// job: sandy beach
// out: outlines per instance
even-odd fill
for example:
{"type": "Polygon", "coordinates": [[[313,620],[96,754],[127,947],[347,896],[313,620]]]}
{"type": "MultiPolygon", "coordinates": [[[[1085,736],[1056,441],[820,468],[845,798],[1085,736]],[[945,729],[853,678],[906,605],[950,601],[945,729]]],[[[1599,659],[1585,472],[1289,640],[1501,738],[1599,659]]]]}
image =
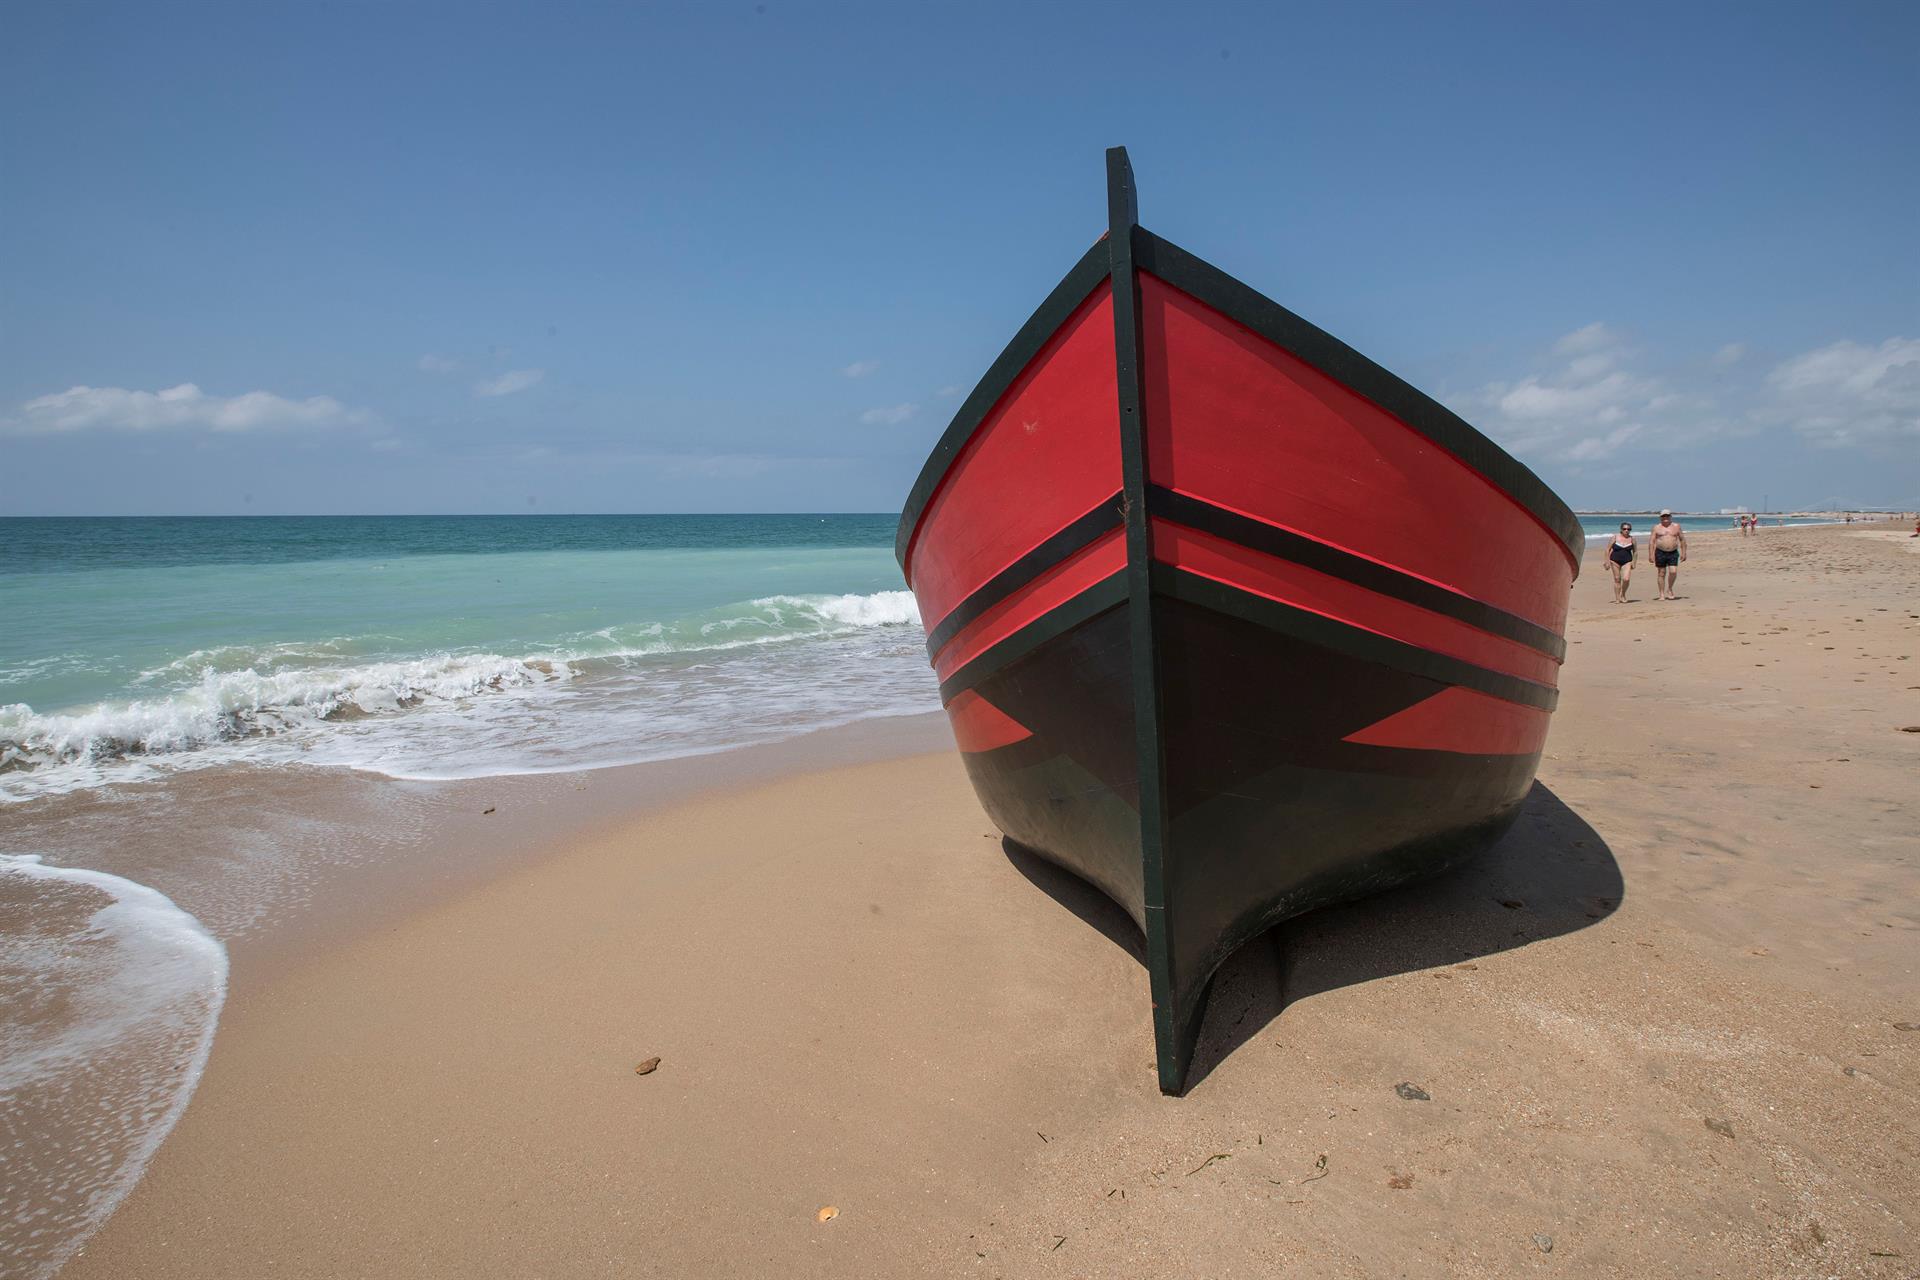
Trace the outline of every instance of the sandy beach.
{"type": "Polygon", "coordinates": [[[1592,547],[1578,581],[1559,711],[1526,814],[1496,850],[1445,879],[1300,920],[1241,952],[1218,979],[1189,1095],[1165,1099],[1154,1086],[1146,981],[1129,921],[1090,889],[1001,845],[952,750],[928,751],[925,725],[848,759],[796,751],[750,778],[680,762],[684,787],[648,787],[648,767],[432,787],[355,782],[354,804],[410,805],[431,857],[403,895],[314,916],[275,945],[240,945],[210,1062],[186,1113],[121,1208],[62,1272],[63,1277],[462,1276],[1909,1276],[1920,1274],[1920,729],[1920,545],[1878,530],[1806,528],[1694,537],[1676,603],[1656,603],[1644,565],[1622,607],[1592,547]]]}

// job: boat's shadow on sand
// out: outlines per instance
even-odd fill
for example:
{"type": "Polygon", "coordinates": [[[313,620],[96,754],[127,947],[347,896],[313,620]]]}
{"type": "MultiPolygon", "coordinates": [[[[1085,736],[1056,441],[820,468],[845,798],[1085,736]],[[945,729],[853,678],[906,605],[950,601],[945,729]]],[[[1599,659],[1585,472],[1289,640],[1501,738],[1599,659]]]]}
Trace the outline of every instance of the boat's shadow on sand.
{"type": "MultiPolygon", "coordinates": [[[[1455,964],[1581,929],[1615,911],[1625,893],[1620,868],[1604,841],[1579,815],[1536,781],[1512,830],[1485,854],[1436,878],[1288,921],[1237,951],[1215,975],[1187,1085],[1190,1092],[1222,1061],[1281,1016],[1289,1004],[1323,992],[1388,976],[1455,964]]],[[[1008,859],[1035,885],[1145,965],[1143,939],[1131,919],[1099,890],[1010,842],[1002,842],[1008,859]]]]}

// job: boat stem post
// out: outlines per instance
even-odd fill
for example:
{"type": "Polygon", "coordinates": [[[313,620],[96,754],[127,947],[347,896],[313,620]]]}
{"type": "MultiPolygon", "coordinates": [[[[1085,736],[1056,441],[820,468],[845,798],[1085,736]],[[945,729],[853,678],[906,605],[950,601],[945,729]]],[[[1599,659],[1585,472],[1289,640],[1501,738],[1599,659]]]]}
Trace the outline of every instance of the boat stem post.
{"type": "Polygon", "coordinates": [[[1148,507],[1149,457],[1142,378],[1139,292],[1134,254],[1138,209],[1134,175],[1124,146],[1106,152],[1109,225],[1107,238],[1115,335],[1115,360],[1121,441],[1135,747],[1139,786],[1139,813],[1147,961],[1152,999],[1159,1085],[1165,1094],[1181,1092],[1191,1054],[1186,1016],[1177,1008],[1167,911],[1165,856],[1167,825],[1164,803],[1165,765],[1161,734],[1160,686],[1154,624],[1152,532],[1148,507]]]}

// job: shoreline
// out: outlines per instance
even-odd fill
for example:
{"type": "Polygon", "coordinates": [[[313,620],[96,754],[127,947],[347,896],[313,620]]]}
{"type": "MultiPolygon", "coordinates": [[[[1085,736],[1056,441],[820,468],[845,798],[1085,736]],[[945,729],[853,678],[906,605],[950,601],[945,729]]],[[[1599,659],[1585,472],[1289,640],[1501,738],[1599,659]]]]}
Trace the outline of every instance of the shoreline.
{"type": "MultiPolygon", "coordinates": [[[[1725,531],[1697,534],[1678,603],[1609,607],[1607,573],[1589,556],[1576,589],[1562,702],[1526,817],[1488,858],[1430,885],[1301,919],[1231,961],[1209,1010],[1199,1082],[1184,1100],[1153,1091],[1143,981],[1123,916],[1082,885],[998,847],[938,715],[685,762],[442,784],[378,783],[380,816],[437,824],[410,880],[335,893],[367,869],[347,864],[313,882],[306,924],[235,934],[233,989],[201,1088],[133,1194],[62,1275],[326,1274],[424,1268],[596,1275],[616,1261],[630,1274],[1091,1274],[1183,1269],[1238,1276],[1288,1263],[1310,1274],[1502,1274],[1550,1260],[1596,1274],[1895,1274],[1920,1251],[1920,1214],[1894,1189],[1920,1180],[1920,1035],[1893,1026],[1920,1021],[1920,847],[1907,794],[1920,740],[1897,729],[1920,720],[1912,562],[1857,529],[1788,525],[1753,543],[1725,531]],[[639,773],[677,764],[679,781],[638,795],[639,773]],[[1409,1104],[1392,1091],[1411,1080],[1433,1100],[1409,1104]],[[633,1061],[658,1053],[660,1072],[634,1078],[633,1061]]],[[[139,817],[100,812],[83,829],[135,831],[139,817]]]]}
{"type": "MultiPolygon", "coordinates": [[[[1851,522],[1833,513],[1810,513],[1825,518],[1815,519],[1798,514],[1788,517],[1799,522],[1788,524],[1761,525],[1755,537],[1789,530],[1840,527],[1862,532],[1871,531],[1872,526],[1887,525],[1889,529],[1903,526],[1903,518],[1896,516],[1880,516],[1870,520],[1856,518],[1851,522]]],[[[1738,517],[1723,514],[1675,513],[1675,520],[1683,525],[1693,520],[1732,520],[1738,517]]],[[[1598,515],[1625,515],[1657,521],[1658,512],[1576,512],[1583,519],[1598,515]]],[[[1739,528],[1724,528],[1717,525],[1711,528],[1689,534],[1690,539],[1730,533],[1740,536],[1739,528]]],[[[1584,534],[1584,541],[1590,545],[1597,541],[1610,538],[1610,532],[1584,534]]],[[[1645,531],[1637,528],[1636,535],[1645,531]]]]}
{"type": "Polygon", "coordinates": [[[952,750],[944,714],[926,713],[865,719],[768,742],[639,763],[443,780],[411,780],[343,767],[216,766],[99,791],[32,800],[9,811],[8,844],[64,865],[87,866],[157,890],[209,928],[235,956],[234,983],[262,982],[381,927],[433,907],[529,861],[633,818],[708,794],[731,792],[820,768],[952,750]],[[190,827],[207,865],[181,861],[174,837],[190,827]],[[251,856],[240,886],[223,884],[219,875],[251,856]],[[114,850],[115,857],[88,859],[88,848],[114,850]]]}

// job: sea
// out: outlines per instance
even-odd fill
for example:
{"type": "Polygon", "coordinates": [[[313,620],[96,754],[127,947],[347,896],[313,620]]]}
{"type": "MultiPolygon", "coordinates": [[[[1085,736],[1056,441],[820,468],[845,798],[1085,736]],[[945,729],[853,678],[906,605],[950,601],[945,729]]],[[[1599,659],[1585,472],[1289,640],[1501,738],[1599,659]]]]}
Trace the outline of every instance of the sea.
{"type": "Polygon", "coordinates": [[[236,761],[346,768],[411,780],[591,769],[716,751],[862,719],[938,709],[916,607],[893,558],[893,515],[817,514],[55,519],[0,519],[0,802],[236,761]]]}
{"type": "MultiPolygon", "coordinates": [[[[1597,539],[1614,536],[1622,521],[1632,522],[1636,536],[1644,534],[1658,519],[1657,512],[1584,512],[1577,515],[1589,545],[1597,539]]],[[[1678,512],[1674,517],[1687,531],[1705,533],[1739,528],[1738,514],[1702,514],[1678,512]]],[[[1768,514],[1762,517],[1762,528],[1834,523],[1831,516],[1779,515],[1768,514]]]]}

